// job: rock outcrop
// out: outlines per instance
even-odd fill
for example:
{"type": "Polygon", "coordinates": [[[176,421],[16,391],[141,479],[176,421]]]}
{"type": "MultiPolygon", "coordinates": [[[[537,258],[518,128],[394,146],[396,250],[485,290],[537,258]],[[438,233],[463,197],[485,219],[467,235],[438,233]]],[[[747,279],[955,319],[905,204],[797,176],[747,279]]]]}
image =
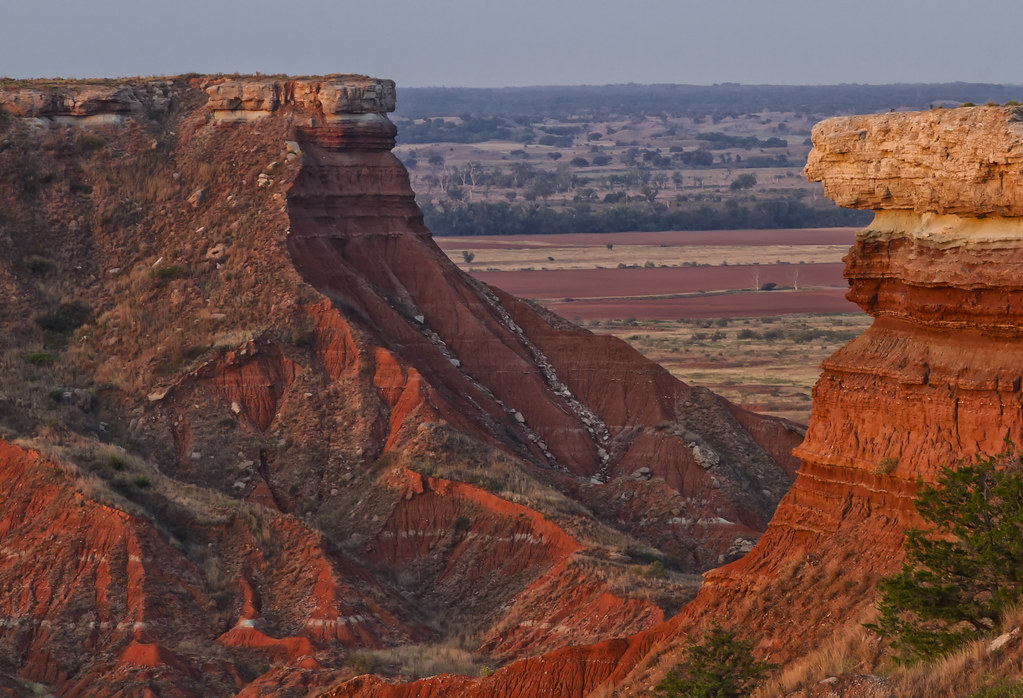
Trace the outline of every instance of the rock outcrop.
{"type": "Polygon", "coordinates": [[[940,466],[1023,443],[1023,352],[1020,348],[1023,246],[1023,183],[1008,165],[1023,152],[1023,133],[1016,108],[980,107],[830,119],[815,126],[807,174],[842,204],[875,210],[875,221],[861,232],[845,260],[851,298],[876,319],[869,329],[824,362],[805,441],[794,452],[803,461],[792,488],[779,505],[766,533],[746,557],[706,574],[702,592],[674,621],[678,638],[710,619],[744,629],[765,657],[783,663],[811,653],[843,628],[869,619],[877,579],[896,570],[901,561],[903,532],[920,523],[912,503],[918,480],[930,481],[940,466]]]}
{"type": "Polygon", "coordinates": [[[146,683],[169,695],[303,695],[354,674],[362,651],[460,641],[495,666],[526,656],[493,675],[507,677],[505,693],[545,691],[544,651],[571,658],[570,644],[598,643],[587,659],[600,673],[558,672],[558,689],[579,694],[622,675],[693,588],[680,572],[700,572],[741,551],[759,536],[795,470],[790,451],[802,435],[792,424],[745,412],[709,392],[682,384],[617,339],[599,337],[461,273],[432,242],[393,146],[394,83],[351,75],[295,80],[186,77],[82,86],[19,83],[0,88],[0,186],[7,196],[0,222],[0,327],[7,338],[0,384],[0,576],[26,590],[0,595],[0,676],[40,682],[65,695],[116,695],[146,683]],[[656,560],[663,575],[644,574],[656,560]],[[646,639],[610,641],[623,633],[646,639]]]}
{"type": "MultiPolygon", "coordinates": [[[[979,107],[825,120],[816,127],[807,176],[824,182],[825,190],[842,204],[875,210],[875,221],[861,232],[846,259],[851,298],[876,319],[869,330],[830,357],[814,390],[813,412],[805,441],[795,450],[802,463],[793,486],[780,503],[766,533],[745,557],[705,574],[700,594],[665,624],[632,637],[614,652],[605,644],[545,654],[542,672],[520,660],[487,679],[456,684],[462,695],[562,694],[584,696],[598,685],[615,685],[616,695],[641,695],[679,659],[685,639],[713,622],[736,629],[754,642],[759,656],[782,664],[813,655],[871,616],[877,579],[899,568],[904,530],[920,523],[912,503],[917,481],[932,479],[938,466],[1023,442],[1023,352],[1020,348],[1023,242],[1020,174],[1011,167],[1023,150],[1023,137],[1016,108],[979,107]],[[526,677],[543,674],[542,686],[526,677]]],[[[840,689],[853,696],[891,691],[872,677],[843,677],[807,689],[813,696],[840,689]]],[[[331,696],[413,696],[410,688],[363,680],[345,684],[331,696]]],[[[417,684],[420,695],[440,695],[452,685],[438,679],[417,684]]]]}

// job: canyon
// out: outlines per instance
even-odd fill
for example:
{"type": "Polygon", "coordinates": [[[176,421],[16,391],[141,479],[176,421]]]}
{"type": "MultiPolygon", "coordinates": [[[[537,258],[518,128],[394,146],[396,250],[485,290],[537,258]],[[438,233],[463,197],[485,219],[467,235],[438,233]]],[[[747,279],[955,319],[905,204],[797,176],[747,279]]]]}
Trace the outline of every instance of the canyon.
{"type": "MultiPolygon", "coordinates": [[[[434,687],[389,686],[367,678],[351,682],[330,695],[401,696],[457,691],[461,695],[588,695],[645,695],[684,654],[687,640],[714,624],[732,628],[755,643],[757,655],[782,666],[800,667],[815,682],[812,665],[831,667],[839,653],[853,673],[875,670],[883,663],[884,645],[859,625],[873,618],[877,580],[899,568],[905,529],[921,524],[912,503],[918,481],[932,481],[938,467],[981,453],[996,453],[1022,438],[1020,381],[1023,357],[1019,350],[1019,251],[1022,239],[1013,168],[1021,143],[1020,111],[1014,107],[969,107],[961,109],[829,119],[816,126],[806,174],[839,203],[875,211],[874,222],[861,232],[845,260],[850,298],[875,319],[871,327],[824,362],[806,438],[794,452],[802,461],[793,486],[780,503],[763,538],[741,559],[705,573],[700,593],[664,624],[622,640],[547,654],[542,665],[517,662],[479,682],[449,677],[429,680],[434,687]]],[[[846,676],[820,684],[777,681],[771,695],[921,695],[973,693],[990,673],[983,663],[986,651],[951,684],[904,684],[846,676]]],[[[1001,675],[1016,676],[1013,669],[1000,666],[1001,675]]]]}
{"type": "Polygon", "coordinates": [[[461,273],[432,242],[393,146],[394,83],[359,76],[289,79],[184,76],[149,80],[10,84],[0,88],[1,284],[8,300],[0,315],[6,338],[0,404],[3,515],[0,524],[0,683],[11,696],[47,690],[63,695],[299,695],[322,691],[369,668],[405,681],[417,675],[386,661],[388,647],[428,656],[452,649],[492,668],[662,626],[695,591],[699,573],[743,554],[758,539],[795,473],[799,425],[750,413],[701,388],[682,384],[620,340],[596,335],[461,273]]]}
{"type": "Polygon", "coordinates": [[[771,663],[797,663],[869,617],[878,578],[898,568],[904,529],[918,523],[912,504],[915,485],[945,463],[1021,441],[1021,394],[1018,155],[1023,145],[1016,108],[984,107],[831,119],[816,126],[806,174],[840,204],[876,211],[845,259],[850,298],[875,318],[871,328],[825,361],[808,428],[743,410],[704,389],[681,383],[620,340],[591,333],[461,272],[433,243],[393,146],[394,83],[360,76],[290,79],[192,76],[113,82],[0,85],[0,288],[4,290],[0,437],[0,695],[132,695],[525,696],[642,695],[677,660],[687,639],[715,622],[737,629],[771,663]],[[404,648],[425,658],[456,649],[475,659],[432,677],[388,663],[386,651],[404,648]]]}

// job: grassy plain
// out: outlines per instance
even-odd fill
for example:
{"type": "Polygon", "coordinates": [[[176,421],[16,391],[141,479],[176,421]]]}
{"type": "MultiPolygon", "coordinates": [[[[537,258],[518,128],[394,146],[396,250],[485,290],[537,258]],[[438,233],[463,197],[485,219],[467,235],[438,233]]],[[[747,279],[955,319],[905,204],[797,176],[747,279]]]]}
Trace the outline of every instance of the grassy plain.
{"type": "Polygon", "coordinates": [[[783,417],[805,425],[809,421],[812,387],[819,376],[821,362],[841,346],[865,330],[872,319],[863,313],[794,315],[753,318],[729,318],[665,321],[591,321],[587,327],[593,331],[613,334],[623,339],[686,383],[706,387],[747,409],[783,417]]]}
{"type": "Polygon", "coordinates": [[[839,263],[854,238],[852,229],[720,231],[469,238],[438,238],[439,244],[460,267],[488,283],[542,303],[593,331],[618,336],[689,384],[704,386],[753,411],[780,416],[805,424],[809,421],[812,387],[819,375],[821,361],[869,326],[871,319],[843,297],[846,286],[839,263]],[[777,291],[755,291],[756,284],[780,278],[777,291]]]}

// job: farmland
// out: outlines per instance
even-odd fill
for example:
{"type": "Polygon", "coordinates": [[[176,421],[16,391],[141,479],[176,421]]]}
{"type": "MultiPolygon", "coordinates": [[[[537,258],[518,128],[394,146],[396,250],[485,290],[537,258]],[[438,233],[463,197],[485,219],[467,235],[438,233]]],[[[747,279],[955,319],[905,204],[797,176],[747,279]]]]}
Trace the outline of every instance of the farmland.
{"type": "Polygon", "coordinates": [[[854,239],[853,229],[828,229],[641,232],[597,235],[555,235],[514,237],[438,238],[438,243],[457,264],[480,280],[514,294],[534,300],[592,331],[617,335],[686,382],[704,386],[751,410],[782,416],[804,424],[809,420],[810,396],[822,359],[867,327],[871,319],[846,299],[841,259],[854,239]]]}

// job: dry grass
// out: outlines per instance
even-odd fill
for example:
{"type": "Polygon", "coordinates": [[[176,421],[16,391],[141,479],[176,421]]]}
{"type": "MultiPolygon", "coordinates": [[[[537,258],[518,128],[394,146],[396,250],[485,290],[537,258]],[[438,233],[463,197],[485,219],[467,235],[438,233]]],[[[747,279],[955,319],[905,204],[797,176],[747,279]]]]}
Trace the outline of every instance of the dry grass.
{"type": "Polygon", "coordinates": [[[360,663],[373,665],[373,672],[410,679],[424,678],[443,674],[458,674],[472,676],[485,674],[497,667],[485,657],[473,653],[459,646],[448,644],[418,644],[360,653],[368,662],[363,661],[360,663]]]}
{"type": "Polygon", "coordinates": [[[760,688],[757,695],[763,698],[774,698],[787,695],[797,690],[810,687],[826,677],[847,674],[872,673],[880,664],[882,647],[878,637],[863,627],[862,622],[870,621],[868,616],[861,621],[847,625],[823,643],[817,651],[788,664],[760,688]]]}
{"type": "Polygon", "coordinates": [[[611,333],[627,341],[649,358],[663,366],[682,381],[708,388],[737,404],[755,411],[787,418],[802,424],[809,423],[812,387],[819,377],[821,362],[848,341],[868,328],[872,319],[864,314],[842,314],[838,315],[796,315],[762,318],[703,320],[607,322],[590,325],[594,331],[611,333]]]}
{"type": "Polygon", "coordinates": [[[787,665],[759,689],[756,695],[760,698],[776,698],[809,688],[828,677],[863,674],[885,675],[895,695],[910,697],[951,696],[984,696],[991,698],[1023,695],[1023,644],[1020,630],[1023,626],[1023,607],[1011,610],[1003,619],[1001,627],[1004,633],[1014,632],[1015,636],[1000,649],[991,651],[991,638],[973,642],[940,660],[906,666],[891,664],[884,641],[861,624],[876,617],[876,610],[870,609],[859,622],[847,625],[821,646],[819,650],[787,665]]]}
{"type": "Polygon", "coordinates": [[[759,246],[661,245],[615,245],[609,250],[603,245],[581,246],[567,246],[531,241],[513,249],[488,249],[473,246],[488,241],[475,238],[445,239],[446,254],[465,271],[511,271],[527,269],[567,270],[572,269],[616,268],[619,264],[641,267],[649,263],[659,266],[729,265],[761,264],[771,261],[793,264],[806,263],[837,263],[848,250],[848,245],[775,245],[759,246]],[[465,263],[462,251],[471,251],[474,255],[472,263],[465,263]],[[456,239],[459,248],[446,248],[456,239]]]}

